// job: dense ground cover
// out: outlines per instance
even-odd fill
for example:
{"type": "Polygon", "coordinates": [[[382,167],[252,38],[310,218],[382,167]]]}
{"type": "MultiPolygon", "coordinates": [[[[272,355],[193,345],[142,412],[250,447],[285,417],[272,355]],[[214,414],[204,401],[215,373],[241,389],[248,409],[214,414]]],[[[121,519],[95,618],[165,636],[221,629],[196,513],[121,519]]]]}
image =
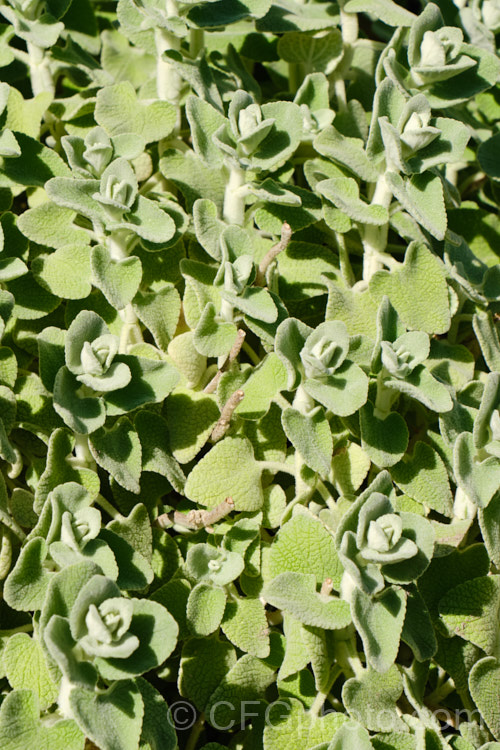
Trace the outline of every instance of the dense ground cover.
{"type": "Polygon", "coordinates": [[[0,747],[4,750],[222,750],[492,750],[500,747],[500,253],[499,186],[500,174],[499,3],[495,0],[395,3],[391,0],[207,0],[200,2],[165,0],[4,0],[0,5],[0,656],[0,747]]]}

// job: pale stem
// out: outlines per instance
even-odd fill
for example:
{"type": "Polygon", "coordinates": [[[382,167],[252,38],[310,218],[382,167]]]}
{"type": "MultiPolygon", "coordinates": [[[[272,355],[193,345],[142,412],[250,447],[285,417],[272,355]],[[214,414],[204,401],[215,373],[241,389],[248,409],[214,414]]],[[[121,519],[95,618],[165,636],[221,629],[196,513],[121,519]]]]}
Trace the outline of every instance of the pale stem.
{"type": "Polygon", "coordinates": [[[260,286],[264,286],[266,281],[266,273],[270,265],[279,254],[287,248],[292,236],[292,230],[289,224],[285,221],[282,226],[280,239],[278,243],[277,243],[269,249],[259,265],[255,281],[255,285],[260,286]]]}
{"type": "Polygon", "coordinates": [[[394,403],[398,396],[398,392],[389,388],[384,385],[384,378],[387,373],[384,369],[377,375],[377,388],[374,412],[374,416],[380,419],[384,419],[389,414],[394,403]]]}
{"type": "Polygon", "coordinates": [[[156,519],[156,523],[162,528],[168,528],[173,525],[177,524],[193,530],[198,530],[205,527],[209,531],[213,531],[211,526],[221,520],[234,510],[234,500],[230,497],[228,497],[212,510],[192,510],[185,514],[177,510],[169,513],[162,514],[156,519]]]}
{"type": "Polygon", "coordinates": [[[0,580],[3,580],[8,574],[10,570],[12,561],[12,544],[9,532],[4,530],[1,535],[0,552],[0,580]]]}
{"type": "Polygon", "coordinates": [[[315,403],[313,398],[306,392],[302,385],[299,385],[296,392],[293,402],[292,406],[303,414],[306,415],[312,411],[315,407],[315,403]]]}
{"type": "MultiPolygon", "coordinates": [[[[364,230],[362,242],[364,251],[363,266],[363,281],[368,282],[375,273],[383,268],[384,264],[381,254],[384,251],[387,244],[388,223],[381,226],[366,225],[364,230]]],[[[385,174],[382,174],[377,181],[371,202],[372,205],[380,205],[388,209],[392,199],[392,192],[388,186],[385,178],[385,174]]]]}
{"type": "Polygon", "coordinates": [[[342,35],[344,45],[351,45],[358,40],[358,19],[356,13],[348,13],[343,10],[342,5],[344,4],[342,1],[340,9],[340,16],[342,35]]]}
{"type": "Polygon", "coordinates": [[[301,67],[301,63],[288,62],[288,72],[289,90],[291,94],[295,95],[303,79],[301,67]]]}
{"type": "Polygon", "coordinates": [[[55,91],[55,86],[51,71],[48,57],[43,49],[30,42],[27,42],[27,48],[30,72],[30,77],[32,92],[34,97],[43,92],[48,92],[54,95],[55,91]]]}
{"type": "Polygon", "coordinates": [[[331,669],[329,679],[328,688],[323,692],[318,692],[318,693],[308,713],[312,716],[318,717],[326,699],[328,698],[333,686],[343,670],[336,663],[331,669]]]}
{"type": "Polygon", "coordinates": [[[10,530],[16,536],[22,541],[20,542],[25,541],[26,535],[22,529],[17,523],[7,512],[0,508],[0,523],[10,530]]]}
{"type": "Polygon", "coordinates": [[[325,596],[327,596],[332,593],[333,587],[333,580],[329,577],[327,577],[323,582],[321,588],[320,593],[325,596]]]}
{"type": "Polygon", "coordinates": [[[98,495],[95,502],[113,519],[119,518],[121,514],[115,509],[113,505],[100,494],[98,495]]]}
{"type": "Polygon", "coordinates": [[[267,470],[275,474],[281,472],[288,474],[295,477],[295,471],[289,466],[287,464],[275,461],[264,461],[257,461],[262,470],[267,470]]]}
{"type": "Polygon", "coordinates": [[[338,111],[342,112],[347,109],[347,97],[345,83],[344,78],[340,76],[334,78],[334,91],[336,99],[338,111]]]}
{"type": "Polygon", "coordinates": [[[205,386],[204,391],[206,393],[211,393],[215,392],[223,372],[227,371],[232,363],[235,361],[242,347],[246,334],[243,329],[238,329],[235,341],[226,359],[210,382],[205,386]]]}
{"type": "Polygon", "coordinates": [[[238,166],[233,165],[230,169],[229,178],[225,190],[223,210],[223,218],[227,223],[242,226],[244,222],[245,208],[245,200],[244,196],[239,190],[245,183],[245,171],[238,166]]]}
{"type": "Polygon", "coordinates": [[[163,55],[167,50],[180,51],[181,45],[181,40],[172,33],[160,28],[155,28],[155,39],[157,58],[157,94],[158,98],[169,102],[178,108],[178,114],[177,133],[180,125],[180,108],[179,108],[183,83],[182,78],[170,61],[163,59],[163,55]]]}
{"type": "MultiPolygon", "coordinates": [[[[123,323],[120,334],[119,349],[119,354],[126,354],[130,346],[136,343],[142,343],[143,337],[138,318],[133,308],[132,303],[128,303],[119,313],[123,323]]],[[[129,233],[118,230],[106,238],[106,242],[112,259],[117,260],[121,260],[129,256],[128,247],[129,233]]]]}
{"type": "Polygon", "coordinates": [[[78,433],[74,433],[75,444],[74,451],[76,461],[81,466],[95,468],[95,462],[90,450],[88,440],[88,436],[78,433]]]}
{"type": "Polygon", "coordinates": [[[224,406],[220,417],[211,434],[211,438],[213,442],[219,441],[225,434],[229,428],[232,416],[237,406],[244,399],[244,391],[239,389],[232,394],[224,406]]]}
{"type": "Polygon", "coordinates": [[[0,630],[0,638],[9,637],[17,633],[28,633],[33,631],[33,623],[27,623],[11,629],[0,630]]]}

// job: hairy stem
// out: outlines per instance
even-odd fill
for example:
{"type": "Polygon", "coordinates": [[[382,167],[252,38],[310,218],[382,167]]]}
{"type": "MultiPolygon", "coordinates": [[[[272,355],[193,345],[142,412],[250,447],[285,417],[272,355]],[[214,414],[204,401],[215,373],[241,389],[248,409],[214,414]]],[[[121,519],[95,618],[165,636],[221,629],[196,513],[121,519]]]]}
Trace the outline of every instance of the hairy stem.
{"type": "Polygon", "coordinates": [[[233,165],[230,170],[229,178],[225,190],[223,209],[223,219],[230,224],[234,224],[242,226],[244,222],[245,208],[245,198],[240,189],[245,183],[245,172],[241,167],[233,165]]]}

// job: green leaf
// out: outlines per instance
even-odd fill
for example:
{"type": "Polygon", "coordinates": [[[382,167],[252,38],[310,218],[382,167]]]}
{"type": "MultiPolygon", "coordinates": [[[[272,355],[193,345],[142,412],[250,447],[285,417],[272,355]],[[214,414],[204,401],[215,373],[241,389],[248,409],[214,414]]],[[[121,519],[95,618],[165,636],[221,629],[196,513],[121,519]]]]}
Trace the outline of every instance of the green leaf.
{"type": "Polygon", "coordinates": [[[304,63],[308,69],[323,72],[327,75],[331,74],[343,55],[342,35],[337,28],[323,36],[317,37],[298,32],[288,32],[279,39],[278,46],[278,53],[281,59],[289,63],[304,63]]]}
{"type": "Polygon", "coordinates": [[[498,639],[498,630],[497,626],[500,609],[500,576],[494,575],[477,578],[464,582],[449,591],[440,601],[439,608],[443,620],[450,633],[458,635],[466,640],[470,641],[485,651],[487,655],[498,657],[500,651],[498,639]]]}
{"type": "Polygon", "coordinates": [[[478,661],[471,670],[469,678],[469,683],[471,694],[482,715],[495,739],[500,740],[500,708],[498,702],[498,696],[500,688],[500,664],[495,658],[487,657],[478,661]]]}
{"type": "Polygon", "coordinates": [[[178,626],[172,615],[159,603],[145,599],[131,599],[133,606],[133,614],[128,632],[139,639],[139,647],[126,659],[116,658],[95,658],[95,664],[102,676],[107,680],[122,680],[148,672],[162,664],[169,657],[176,645],[178,632],[178,626]]]}
{"type": "Polygon", "coordinates": [[[223,157],[222,153],[213,141],[213,136],[219,128],[227,122],[223,114],[208,102],[194,96],[190,96],[187,100],[186,105],[186,116],[190,125],[194,149],[197,154],[208,164],[216,167],[220,167],[223,161],[223,157]]]}
{"type": "Polygon", "coordinates": [[[127,365],[132,375],[129,385],[106,395],[106,410],[109,415],[119,415],[133,410],[145,404],[162,402],[171,392],[179,380],[179,372],[169,363],[164,361],[148,359],[131,355],[119,355],[117,359],[127,365]]]}
{"type": "Polygon", "coordinates": [[[79,392],[81,384],[65,365],[58,371],[54,383],[54,409],[69,427],[74,431],[81,434],[89,434],[102,427],[106,418],[106,412],[102,397],[82,397],[79,392]]]}
{"type": "Polygon", "coordinates": [[[238,379],[238,383],[230,374],[224,374],[219,382],[218,391],[218,397],[221,403],[225,403],[230,396],[237,388],[241,388],[245,394],[243,399],[233,412],[244,419],[259,420],[269,411],[272,400],[279,391],[286,389],[287,382],[285,366],[274,352],[270,352],[255,368],[249,368],[247,379],[238,379]]]}
{"type": "Polygon", "coordinates": [[[338,558],[334,540],[331,534],[318,519],[306,513],[299,513],[281,527],[271,547],[269,562],[269,573],[272,578],[282,573],[289,571],[302,574],[315,574],[316,582],[321,585],[327,578],[331,578],[335,589],[339,589],[343,568],[338,558]]]}
{"type": "Polygon", "coordinates": [[[379,19],[389,26],[400,26],[407,27],[412,25],[416,17],[413,13],[397,4],[391,0],[367,0],[367,2],[360,0],[348,0],[345,6],[346,13],[367,13],[372,15],[379,19]]]}
{"type": "Polygon", "coordinates": [[[471,500],[480,508],[485,508],[497,492],[500,482],[500,460],[494,456],[490,456],[481,460],[476,460],[477,451],[475,447],[472,434],[468,432],[462,432],[456,440],[454,448],[454,467],[457,483],[471,500]]]}
{"type": "Polygon", "coordinates": [[[220,416],[220,412],[214,398],[206,394],[177,387],[176,392],[169,396],[165,406],[168,427],[169,442],[173,457],[182,464],[188,463],[196,456],[208,439],[220,416]]]}
{"type": "Polygon", "coordinates": [[[200,711],[204,711],[211,696],[225,676],[236,663],[236,656],[235,649],[225,641],[221,641],[216,638],[191,639],[183,645],[178,681],[179,689],[181,695],[191,700],[200,711]]]}
{"type": "Polygon", "coordinates": [[[397,666],[393,665],[388,671],[382,674],[371,669],[367,670],[358,678],[351,678],[345,682],[342,691],[342,700],[348,712],[365,726],[368,730],[373,731],[391,732],[396,731],[407,731],[407,725],[400,719],[396,704],[403,692],[403,683],[397,666]]]}
{"type": "Polygon", "coordinates": [[[13,690],[20,690],[25,689],[34,691],[38,698],[40,708],[44,710],[51,706],[56,700],[58,696],[58,690],[47,664],[40,642],[24,633],[17,633],[9,638],[3,651],[2,656],[6,676],[13,690]]]}
{"type": "Polygon", "coordinates": [[[144,709],[143,701],[139,690],[134,681],[130,680],[120,680],[99,694],[81,687],[72,688],[69,697],[70,706],[75,719],[88,738],[103,750],[115,750],[118,746],[122,750],[137,750],[140,736],[144,709]]]}
{"type": "Polygon", "coordinates": [[[484,542],[491,560],[500,569],[500,493],[497,493],[490,501],[485,508],[480,508],[478,512],[478,518],[480,527],[484,542]]]}
{"type": "Polygon", "coordinates": [[[20,554],[13,569],[5,582],[4,589],[4,599],[14,609],[24,611],[37,610],[41,609],[50,580],[52,575],[42,566],[49,552],[44,538],[36,537],[27,542],[20,554]]]}
{"type": "Polygon", "coordinates": [[[89,444],[93,456],[97,463],[102,467],[122,486],[132,492],[139,493],[140,489],[139,482],[142,468],[141,453],[141,445],[137,434],[129,420],[125,417],[118,419],[110,430],[103,429],[94,432],[89,444]]]}
{"type": "Polygon", "coordinates": [[[412,649],[416,659],[421,662],[425,661],[433,657],[437,650],[437,642],[429,612],[425,604],[423,599],[413,585],[408,592],[406,603],[406,616],[401,636],[401,640],[408,644],[412,649]]]}
{"type": "Polygon", "coordinates": [[[359,191],[359,185],[355,180],[349,177],[338,177],[318,182],[315,189],[323,196],[346,214],[353,220],[365,225],[382,226],[388,223],[389,217],[387,209],[384,206],[376,204],[368,204],[360,198],[359,191]]]}
{"type": "Polygon", "coordinates": [[[171,724],[171,717],[168,706],[162,695],[144,678],[136,678],[136,684],[140,691],[144,706],[144,713],[140,741],[141,749],[146,742],[146,750],[162,747],[162,750],[176,750],[177,744],[177,739],[175,731],[171,724]]]}
{"type": "Polygon", "coordinates": [[[100,125],[112,136],[128,133],[134,133],[141,136],[146,143],[160,140],[168,136],[174,127],[176,120],[175,108],[169,103],[164,101],[155,101],[149,104],[143,104],[138,100],[133,85],[128,81],[123,81],[114,85],[102,88],[97,94],[95,114],[96,122],[100,125]]]}
{"type": "Polygon", "coordinates": [[[268,714],[268,720],[264,729],[264,750],[284,750],[288,747],[293,746],[299,748],[312,748],[323,742],[329,742],[334,734],[340,730],[342,726],[347,720],[344,714],[333,712],[328,713],[324,716],[317,716],[305,710],[301,702],[294,698],[280,700],[270,706],[268,714]]]}
{"type": "Polygon", "coordinates": [[[111,549],[115,557],[119,570],[118,577],[116,583],[123,590],[141,590],[145,589],[147,585],[151,583],[154,577],[154,572],[151,565],[145,557],[138,551],[123,537],[109,529],[101,529],[99,538],[106,542],[111,549]]]}
{"type": "Polygon", "coordinates": [[[395,661],[399,648],[399,644],[406,611],[406,593],[401,587],[393,587],[387,588],[374,599],[356,587],[352,594],[352,613],[354,622],[363,642],[364,649],[369,665],[378,671],[385,673],[395,661]]]}
{"type": "Polygon", "coordinates": [[[394,466],[402,459],[407,449],[409,438],[409,432],[405,420],[398,412],[391,412],[382,418],[375,415],[375,408],[371,401],[367,401],[360,411],[360,423],[362,443],[362,447],[373,463],[382,468],[394,466]]]}
{"type": "Polygon", "coordinates": [[[10,691],[5,697],[0,708],[0,742],[3,750],[27,750],[27,748],[37,748],[37,750],[83,750],[85,742],[85,736],[72,719],[61,719],[57,721],[50,727],[44,726],[40,721],[38,701],[35,693],[31,690],[23,690],[10,691]]]}
{"type": "Polygon", "coordinates": [[[384,295],[388,296],[399,317],[408,328],[438,334],[446,333],[450,325],[450,311],[445,269],[436,256],[422,243],[412,242],[408,247],[402,267],[397,270],[377,272],[370,280],[370,292],[380,302],[384,295]],[[412,294],[408,296],[407,289],[412,289],[412,294]]]}
{"type": "Polygon", "coordinates": [[[248,439],[240,437],[226,437],[212,448],[194,467],[188,477],[185,488],[186,496],[192,501],[209,508],[215,507],[227,497],[231,497],[234,501],[236,510],[252,511],[261,509],[263,502],[263,494],[260,480],[261,474],[260,468],[255,461],[252,445],[248,439]],[[234,472],[234,466],[238,466],[238,473],[234,472]]]}
{"type": "Polygon", "coordinates": [[[214,305],[209,302],[206,305],[196,327],[194,338],[194,344],[199,353],[207,356],[216,357],[227,355],[232,347],[237,334],[237,328],[233,323],[217,320],[217,314],[214,305]]]}
{"type": "Polygon", "coordinates": [[[223,589],[202,581],[195,586],[190,592],[187,604],[187,622],[192,634],[197,637],[206,637],[217,630],[221,622],[226,605],[226,594],[223,589]]]}
{"type": "Polygon", "coordinates": [[[142,451],[142,472],[154,472],[167,478],[177,492],[182,492],[186,480],[183,472],[176,460],[172,455],[171,446],[169,439],[169,425],[162,417],[146,410],[138,412],[134,422],[140,442],[142,451]]]}
{"type": "Polygon", "coordinates": [[[313,574],[290,572],[286,572],[278,575],[266,586],[262,595],[271,605],[290,613],[303,624],[328,630],[337,630],[347,626],[351,621],[350,609],[348,603],[330,596],[323,595],[316,592],[315,576],[313,574]]]}
{"type": "Polygon", "coordinates": [[[288,438],[297,451],[301,454],[305,462],[310,468],[319,473],[322,478],[326,478],[330,472],[333,452],[333,441],[329,423],[321,409],[315,410],[314,414],[305,415],[293,408],[286,408],[282,414],[282,420],[283,428],[288,438]]]}
{"type": "Polygon", "coordinates": [[[450,488],[448,476],[445,465],[437,452],[431,446],[417,440],[412,457],[408,456],[391,468],[391,475],[395,483],[410,497],[437,512],[448,516],[452,515],[453,500],[450,488]]]}
{"type": "Polygon", "coordinates": [[[249,654],[245,654],[241,657],[220,682],[217,688],[212,694],[206,707],[206,713],[211,724],[219,730],[228,729],[234,726],[233,722],[240,721],[249,702],[253,701],[254,708],[261,699],[265,690],[273,681],[275,677],[275,671],[273,667],[249,654]]]}
{"type": "Polygon", "coordinates": [[[10,187],[20,185],[34,187],[43,187],[48,180],[54,177],[63,177],[70,174],[70,170],[55,150],[50,149],[27,135],[16,131],[14,134],[22,153],[22,157],[3,160],[2,171],[0,178],[0,187],[10,187]]]}
{"type": "Polygon", "coordinates": [[[49,255],[40,255],[35,258],[31,269],[35,278],[40,285],[54,295],[66,299],[83,299],[89,296],[92,289],[91,279],[90,248],[86,245],[63,245],[49,255]]]}
{"type": "Polygon", "coordinates": [[[261,659],[269,656],[270,650],[268,627],[264,606],[259,599],[245,598],[230,599],[226,606],[221,624],[221,628],[229,641],[242,651],[253,655],[261,659]]]}
{"type": "Polygon", "coordinates": [[[386,175],[386,180],[390,188],[397,199],[409,214],[433,236],[439,240],[444,240],[447,228],[447,219],[442,182],[439,176],[429,172],[403,179],[400,175],[389,171],[386,175]]]}
{"type": "Polygon", "coordinates": [[[333,375],[327,375],[321,379],[309,378],[304,382],[304,389],[309,395],[337,416],[345,417],[351,415],[366,403],[368,392],[368,378],[360,367],[352,362],[346,361],[337,369],[333,375]]]}
{"type": "Polygon", "coordinates": [[[131,256],[118,260],[113,259],[109,250],[103,244],[92,247],[91,258],[92,279],[94,284],[100,289],[110,304],[118,310],[123,309],[135,296],[142,278],[142,268],[140,260],[137,256],[131,256]]]}
{"type": "Polygon", "coordinates": [[[314,142],[314,147],[319,153],[346,168],[363,180],[369,182],[376,182],[379,176],[379,171],[372,161],[365,152],[363,141],[358,138],[347,137],[343,135],[332,125],[321,131],[314,142]]]}

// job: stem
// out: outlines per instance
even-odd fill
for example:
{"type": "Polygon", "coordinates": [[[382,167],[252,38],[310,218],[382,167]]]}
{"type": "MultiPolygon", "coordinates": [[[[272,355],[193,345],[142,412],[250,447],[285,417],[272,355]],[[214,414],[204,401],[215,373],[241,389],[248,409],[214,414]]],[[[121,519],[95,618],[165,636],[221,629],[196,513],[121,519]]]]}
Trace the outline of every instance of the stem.
{"type": "Polygon", "coordinates": [[[293,402],[292,406],[303,414],[307,416],[315,407],[315,403],[313,398],[306,392],[302,385],[299,385],[296,392],[293,402]]]}
{"type": "Polygon", "coordinates": [[[204,33],[203,29],[198,29],[194,28],[190,30],[189,45],[189,51],[190,55],[194,60],[204,47],[204,33]]]}
{"type": "Polygon", "coordinates": [[[282,226],[281,232],[280,241],[270,248],[260,263],[258,269],[255,282],[255,286],[264,286],[266,281],[266,272],[271,264],[278,255],[280,253],[285,250],[289,243],[292,236],[292,230],[289,224],[285,221],[282,226]]]}
{"type": "Polygon", "coordinates": [[[260,358],[254,350],[246,340],[242,343],[242,350],[246,353],[253,364],[256,365],[260,364],[260,358]]]}
{"type": "Polygon", "coordinates": [[[28,633],[33,631],[33,622],[27,623],[11,629],[0,630],[0,638],[9,637],[17,633],[28,633]]]}
{"type": "Polygon", "coordinates": [[[312,716],[319,717],[320,712],[336,681],[342,672],[342,670],[338,664],[335,664],[332,668],[330,674],[327,689],[318,693],[308,713],[312,716]]]}
{"type": "Polygon", "coordinates": [[[232,166],[230,170],[229,179],[226,186],[224,198],[223,213],[223,218],[227,223],[242,226],[244,222],[245,208],[245,197],[237,191],[245,184],[245,171],[238,166],[232,166]]]}
{"type": "MultiPolygon", "coordinates": [[[[173,34],[164,29],[155,28],[155,39],[157,58],[157,94],[159,99],[167,101],[179,108],[180,101],[183,84],[183,81],[180,75],[175,69],[171,61],[163,59],[163,55],[167,50],[180,51],[181,45],[181,40],[173,34]]],[[[169,13],[169,15],[176,15],[176,13],[169,13]]],[[[178,116],[180,119],[180,110],[178,116]]]]}
{"type": "Polygon", "coordinates": [[[32,91],[34,97],[41,93],[46,91],[53,95],[55,94],[55,85],[50,68],[49,60],[43,49],[30,42],[27,42],[27,48],[30,72],[30,76],[32,91]]]}
{"type": "Polygon", "coordinates": [[[204,388],[202,392],[209,393],[213,393],[216,389],[223,373],[228,370],[230,366],[236,359],[243,345],[246,334],[243,329],[238,329],[236,339],[226,359],[213,378],[204,388]]]}
{"type": "MultiPolygon", "coordinates": [[[[389,225],[387,223],[381,226],[365,225],[364,233],[362,238],[364,252],[363,267],[363,281],[368,282],[375,273],[383,268],[383,261],[381,257],[381,252],[386,249],[387,241],[387,237],[389,225]]],[[[386,183],[385,174],[382,174],[377,181],[371,202],[372,205],[380,205],[388,209],[392,199],[392,192],[386,183]]]]}
{"type": "Polygon", "coordinates": [[[236,408],[244,397],[244,390],[236,390],[229,398],[224,406],[220,417],[211,434],[211,438],[213,442],[216,442],[222,438],[229,429],[232,416],[236,408]]]}
{"type": "Polygon", "coordinates": [[[303,77],[300,63],[294,63],[290,62],[288,65],[288,70],[289,90],[291,94],[295,95],[299,87],[303,77]]]}
{"type": "Polygon", "coordinates": [[[213,531],[212,525],[225,517],[234,510],[234,500],[230,497],[228,497],[213,509],[209,511],[195,510],[194,509],[185,514],[177,510],[170,513],[165,513],[161,515],[156,519],[156,523],[162,528],[168,528],[173,525],[177,524],[193,530],[198,530],[205,527],[209,531],[213,531]]]}
{"type": "MultiPolygon", "coordinates": [[[[128,303],[122,310],[118,310],[123,323],[120,334],[119,349],[119,354],[127,354],[129,346],[143,341],[142,333],[137,316],[133,308],[132,303],[128,303]]],[[[106,242],[110,255],[113,260],[120,260],[129,257],[128,243],[129,241],[129,231],[117,230],[106,238],[106,242]]]]}
{"type": "Polygon", "coordinates": [[[351,45],[357,41],[359,28],[357,14],[355,13],[348,13],[343,10],[343,1],[340,4],[340,18],[342,34],[342,37],[344,45],[351,45]]]}
{"type": "Polygon", "coordinates": [[[205,715],[202,711],[198,717],[195,723],[192,728],[188,739],[184,750],[195,750],[198,740],[203,728],[205,721],[205,715]]]}
{"type": "Polygon", "coordinates": [[[12,544],[9,531],[4,529],[0,531],[1,535],[0,552],[0,580],[4,580],[10,571],[12,560],[12,544]]]}
{"type": "Polygon", "coordinates": [[[113,520],[119,518],[121,514],[109,502],[103,496],[99,494],[97,497],[95,502],[110,516],[113,520]]]}
{"type": "Polygon", "coordinates": [[[10,530],[13,534],[19,538],[22,543],[26,539],[26,535],[22,529],[17,523],[7,512],[0,508],[0,523],[10,530]]]}

